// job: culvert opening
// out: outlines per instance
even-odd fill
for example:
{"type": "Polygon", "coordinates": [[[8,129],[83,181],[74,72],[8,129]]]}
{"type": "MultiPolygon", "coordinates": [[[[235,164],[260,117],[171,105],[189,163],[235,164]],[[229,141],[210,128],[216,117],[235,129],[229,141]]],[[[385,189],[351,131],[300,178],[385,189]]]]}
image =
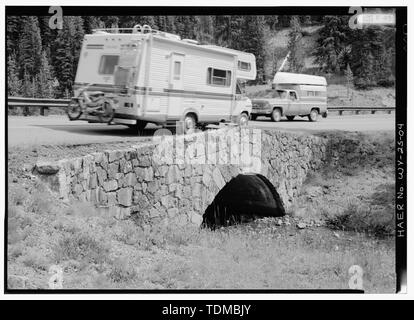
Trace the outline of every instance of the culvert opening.
{"type": "Polygon", "coordinates": [[[260,217],[279,217],[285,215],[285,210],[279,195],[271,182],[265,176],[258,174],[240,174],[228,182],[220,191],[216,196],[211,204],[207,208],[203,216],[203,221],[202,226],[214,229],[218,227],[231,225],[251,221],[260,217]]]}

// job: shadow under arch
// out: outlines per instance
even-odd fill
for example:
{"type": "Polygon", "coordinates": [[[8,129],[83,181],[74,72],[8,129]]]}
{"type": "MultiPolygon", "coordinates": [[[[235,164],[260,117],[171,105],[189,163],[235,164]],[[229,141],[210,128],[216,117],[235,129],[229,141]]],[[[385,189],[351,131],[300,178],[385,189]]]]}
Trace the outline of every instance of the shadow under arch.
{"type": "Polygon", "coordinates": [[[228,182],[218,193],[211,204],[207,208],[203,216],[203,220],[202,227],[207,227],[213,229],[222,226],[228,226],[237,223],[249,221],[259,217],[279,217],[285,215],[285,210],[281,199],[272,183],[264,176],[260,174],[239,174],[228,182]]]}

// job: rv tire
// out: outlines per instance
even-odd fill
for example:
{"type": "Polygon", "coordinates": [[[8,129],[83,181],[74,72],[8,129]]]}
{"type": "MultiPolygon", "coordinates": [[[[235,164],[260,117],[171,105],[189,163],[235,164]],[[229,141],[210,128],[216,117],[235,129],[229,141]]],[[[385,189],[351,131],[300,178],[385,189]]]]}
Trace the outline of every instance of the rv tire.
{"type": "Polygon", "coordinates": [[[99,115],[99,120],[104,123],[109,123],[113,120],[114,116],[114,108],[113,104],[111,100],[105,100],[103,103],[103,109],[101,113],[99,115]]]}
{"type": "Polygon", "coordinates": [[[184,133],[190,133],[194,132],[197,126],[197,122],[196,117],[194,114],[190,113],[184,117],[184,133]]]}
{"type": "Polygon", "coordinates": [[[142,136],[144,132],[145,126],[146,128],[147,123],[146,121],[138,120],[137,120],[135,125],[131,126],[131,127],[138,136],[142,136]]]}

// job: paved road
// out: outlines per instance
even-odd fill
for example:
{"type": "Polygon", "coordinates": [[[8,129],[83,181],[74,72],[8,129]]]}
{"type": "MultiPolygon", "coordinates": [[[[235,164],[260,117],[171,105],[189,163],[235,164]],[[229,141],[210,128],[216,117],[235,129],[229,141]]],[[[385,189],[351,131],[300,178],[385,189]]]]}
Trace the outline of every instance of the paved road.
{"type": "MultiPolygon", "coordinates": [[[[145,138],[135,136],[134,133],[125,126],[116,125],[90,124],[84,121],[69,121],[66,116],[30,117],[24,117],[8,116],[8,142],[9,146],[54,145],[59,144],[83,144],[103,142],[130,141],[138,141],[145,138]]],[[[325,119],[321,118],[318,122],[312,123],[304,119],[298,119],[294,121],[283,121],[275,123],[266,118],[259,118],[258,121],[251,121],[249,126],[265,129],[273,129],[305,132],[309,132],[333,130],[354,131],[374,131],[383,130],[390,131],[394,130],[395,120],[395,114],[378,114],[372,115],[346,115],[342,116],[330,115],[325,119]]],[[[152,136],[157,127],[148,125],[145,134],[147,136],[152,136]]]]}

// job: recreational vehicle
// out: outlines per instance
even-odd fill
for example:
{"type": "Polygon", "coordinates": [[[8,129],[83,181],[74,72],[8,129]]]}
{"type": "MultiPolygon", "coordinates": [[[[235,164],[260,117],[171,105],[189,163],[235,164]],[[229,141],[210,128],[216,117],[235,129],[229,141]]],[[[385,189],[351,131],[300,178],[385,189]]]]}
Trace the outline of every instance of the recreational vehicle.
{"type": "MultiPolygon", "coordinates": [[[[75,93],[89,83],[90,90],[98,90],[116,95],[117,104],[112,122],[142,129],[148,122],[163,125],[175,125],[177,121],[183,123],[186,130],[212,123],[231,122],[246,125],[251,112],[252,102],[244,95],[243,88],[244,81],[256,79],[256,70],[255,55],[212,45],[200,45],[195,40],[181,39],[178,35],[152,30],[147,26],[142,27],[138,25],[130,29],[106,29],[94,30],[93,34],[85,36],[82,47],[75,82],[75,93]]],[[[92,120],[90,115],[83,119],[92,120]]]]}
{"type": "Polygon", "coordinates": [[[251,119],[254,120],[259,116],[266,116],[277,122],[281,120],[282,116],[286,116],[289,121],[293,120],[295,116],[308,117],[310,121],[317,121],[318,115],[327,116],[327,83],[324,77],[283,72],[277,72],[273,79],[271,94],[270,98],[255,99],[252,101],[253,107],[251,114],[251,119]]]}

